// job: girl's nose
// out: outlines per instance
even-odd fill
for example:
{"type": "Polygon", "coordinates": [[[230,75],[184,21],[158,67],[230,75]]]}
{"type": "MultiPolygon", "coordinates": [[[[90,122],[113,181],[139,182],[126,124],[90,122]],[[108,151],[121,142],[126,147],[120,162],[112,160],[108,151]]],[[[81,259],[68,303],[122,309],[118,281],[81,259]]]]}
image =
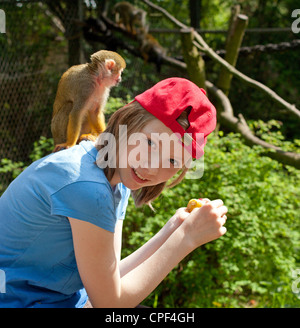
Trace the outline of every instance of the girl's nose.
{"type": "Polygon", "coordinates": [[[143,161],[142,164],[142,170],[146,176],[154,176],[158,174],[159,170],[159,165],[156,163],[152,163],[154,162],[150,160],[152,159],[148,159],[148,161],[143,161]]]}

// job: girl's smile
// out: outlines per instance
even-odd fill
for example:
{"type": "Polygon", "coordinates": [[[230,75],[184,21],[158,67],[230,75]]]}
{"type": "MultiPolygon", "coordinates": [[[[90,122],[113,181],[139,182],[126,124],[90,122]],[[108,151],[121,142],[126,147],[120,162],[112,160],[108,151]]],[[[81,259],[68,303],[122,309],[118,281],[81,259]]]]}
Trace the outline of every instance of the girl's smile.
{"type": "Polygon", "coordinates": [[[133,168],[131,168],[133,179],[137,181],[139,183],[146,183],[148,180],[149,182],[149,180],[145,178],[137,172],[137,170],[133,168]]]}

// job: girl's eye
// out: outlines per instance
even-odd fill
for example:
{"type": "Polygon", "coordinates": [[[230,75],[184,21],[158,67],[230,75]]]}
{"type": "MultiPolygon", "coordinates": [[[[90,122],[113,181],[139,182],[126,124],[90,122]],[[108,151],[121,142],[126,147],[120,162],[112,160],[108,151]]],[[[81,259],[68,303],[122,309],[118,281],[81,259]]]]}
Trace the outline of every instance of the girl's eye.
{"type": "Polygon", "coordinates": [[[174,159],[170,159],[170,163],[174,166],[178,166],[179,163],[174,159]]]}
{"type": "Polygon", "coordinates": [[[147,139],[148,145],[151,147],[155,146],[155,144],[154,141],[153,143],[151,139],[147,139]]]}

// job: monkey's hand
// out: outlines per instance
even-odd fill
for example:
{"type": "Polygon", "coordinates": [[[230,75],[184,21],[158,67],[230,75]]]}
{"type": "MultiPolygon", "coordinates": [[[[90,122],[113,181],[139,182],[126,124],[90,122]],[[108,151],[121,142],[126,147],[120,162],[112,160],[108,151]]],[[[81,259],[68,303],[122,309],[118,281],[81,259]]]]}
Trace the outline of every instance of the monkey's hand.
{"type": "Polygon", "coordinates": [[[55,147],[53,151],[53,152],[57,152],[61,150],[70,148],[71,147],[66,144],[68,143],[61,143],[63,144],[59,144],[55,145],[55,147]]]}
{"type": "Polygon", "coordinates": [[[78,142],[79,143],[83,140],[89,140],[94,142],[94,140],[95,142],[97,138],[98,137],[92,134],[83,134],[79,137],[78,142]]]}
{"type": "Polygon", "coordinates": [[[188,211],[186,212],[192,212],[193,209],[202,207],[202,205],[203,205],[201,201],[197,199],[192,199],[188,202],[186,210],[188,211]]]}

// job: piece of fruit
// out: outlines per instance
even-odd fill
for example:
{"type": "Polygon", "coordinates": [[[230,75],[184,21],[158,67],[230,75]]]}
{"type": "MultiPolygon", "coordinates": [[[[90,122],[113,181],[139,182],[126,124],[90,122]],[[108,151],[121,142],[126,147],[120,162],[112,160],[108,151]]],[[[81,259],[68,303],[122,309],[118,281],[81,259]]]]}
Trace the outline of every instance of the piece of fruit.
{"type": "Polygon", "coordinates": [[[188,212],[192,212],[192,210],[196,208],[200,208],[202,205],[201,201],[198,199],[192,199],[188,202],[187,206],[187,210],[188,212]]]}

